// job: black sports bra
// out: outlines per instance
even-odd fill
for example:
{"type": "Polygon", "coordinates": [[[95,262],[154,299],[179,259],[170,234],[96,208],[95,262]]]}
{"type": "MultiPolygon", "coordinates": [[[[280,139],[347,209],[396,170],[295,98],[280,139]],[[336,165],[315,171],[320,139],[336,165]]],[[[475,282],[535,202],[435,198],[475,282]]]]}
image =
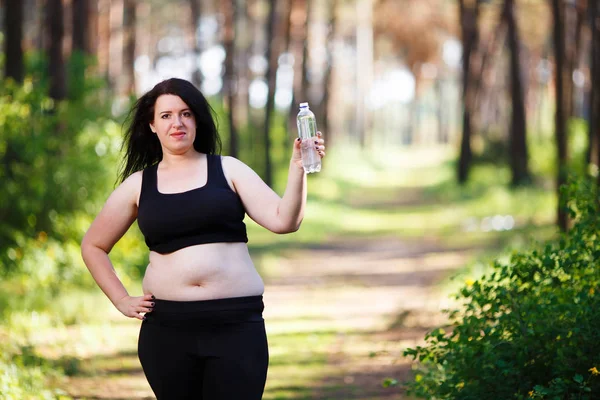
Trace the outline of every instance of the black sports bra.
{"type": "Polygon", "coordinates": [[[157,186],[157,164],[144,169],[137,217],[139,227],[150,250],[163,254],[170,253],[185,247],[201,244],[221,242],[248,242],[247,234],[244,222],[245,210],[238,195],[230,187],[224,175],[220,155],[207,155],[208,177],[204,186],[184,192],[167,194],[159,192],[157,186]]]}

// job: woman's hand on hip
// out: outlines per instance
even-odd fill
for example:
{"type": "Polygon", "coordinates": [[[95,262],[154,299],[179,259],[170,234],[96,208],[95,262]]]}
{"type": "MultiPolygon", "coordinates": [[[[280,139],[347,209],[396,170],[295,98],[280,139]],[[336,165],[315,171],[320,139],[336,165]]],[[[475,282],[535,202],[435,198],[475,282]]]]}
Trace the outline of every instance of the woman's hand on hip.
{"type": "Polygon", "coordinates": [[[130,296],[126,296],[119,300],[115,304],[116,308],[124,315],[128,317],[135,318],[142,320],[144,319],[143,313],[152,312],[154,305],[154,296],[150,294],[145,294],[144,296],[140,296],[134,297],[130,296]]]}

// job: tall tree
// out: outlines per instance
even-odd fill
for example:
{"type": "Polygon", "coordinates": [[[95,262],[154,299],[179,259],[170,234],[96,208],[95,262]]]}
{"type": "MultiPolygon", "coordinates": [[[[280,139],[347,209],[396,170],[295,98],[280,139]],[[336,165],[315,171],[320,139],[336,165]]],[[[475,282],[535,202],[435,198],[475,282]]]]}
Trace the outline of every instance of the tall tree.
{"type": "Polygon", "coordinates": [[[368,97],[371,87],[373,64],[373,4],[372,0],[357,0],[356,5],[357,18],[356,47],[356,120],[355,122],[357,130],[358,142],[361,148],[364,148],[367,144],[370,121],[366,100],[368,97]]]}
{"type": "Polygon", "coordinates": [[[88,38],[89,28],[89,23],[90,5],[89,0],[73,0],[71,9],[72,25],[72,35],[71,33],[72,49],[71,56],[69,61],[68,82],[69,97],[75,99],[82,95],[84,89],[86,64],[85,57],[89,52],[90,47],[88,38]]]}
{"type": "Polygon", "coordinates": [[[478,26],[479,10],[479,0],[470,1],[464,0],[459,0],[459,9],[461,32],[461,36],[463,45],[462,64],[463,74],[462,72],[463,82],[462,92],[463,98],[463,121],[458,170],[458,182],[462,184],[466,182],[468,178],[468,173],[472,160],[471,140],[473,125],[473,119],[475,94],[473,90],[472,79],[473,68],[472,67],[472,60],[479,44],[479,30],[478,26]]]}
{"type": "Polygon", "coordinates": [[[79,51],[82,53],[88,53],[89,49],[88,30],[90,7],[89,0],[72,0],[72,25],[73,29],[72,40],[72,47],[73,51],[79,51]]]}
{"type": "Polygon", "coordinates": [[[309,51],[310,44],[309,41],[309,31],[311,16],[312,5],[314,0],[304,0],[306,5],[306,17],[304,21],[304,27],[305,37],[302,43],[301,71],[300,79],[299,96],[298,100],[302,102],[308,101],[309,83],[308,75],[309,75],[308,69],[309,51]]]}
{"type": "Polygon", "coordinates": [[[23,9],[24,5],[22,1],[6,1],[4,14],[5,20],[4,24],[6,32],[5,43],[5,77],[13,78],[16,82],[21,82],[23,78],[23,50],[22,46],[23,32],[23,9]]]}
{"type": "Polygon", "coordinates": [[[308,9],[309,7],[308,0],[291,0],[290,9],[290,35],[289,48],[294,60],[293,71],[293,86],[292,101],[288,116],[288,126],[290,131],[296,130],[296,117],[298,110],[298,103],[307,101],[303,91],[303,87],[305,74],[302,66],[306,65],[303,60],[308,40],[308,9]]]}
{"type": "MultiPolygon", "coordinates": [[[[556,92],[555,129],[555,134],[557,150],[557,177],[556,184],[557,196],[560,196],[560,187],[566,182],[567,146],[566,109],[565,102],[570,100],[565,95],[564,89],[565,83],[569,78],[565,62],[564,8],[564,4],[562,0],[552,0],[553,28],[553,41],[555,64],[555,88],[556,92]]],[[[566,232],[568,222],[567,215],[563,209],[559,200],[557,212],[557,222],[560,229],[566,232]]]]}
{"type": "Polygon", "coordinates": [[[110,60],[111,34],[111,25],[110,21],[111,9],[111,4],[110,0],[98,0],[98,18],[97,47],[96,54],[98,61],[98,70],[101,75],[105,77],[107,82],[112,83],[110,80],[110,60]]]}
{"type": "Polygon", "coordinates": [[[87,31],[86,38],[87,36],[86,52],[91,55],[95,55],[97,51],[98,47],[99,37],[98,39],[99,27],[99,0],[87,0],[88,18],[87,16],[88,22],[87,31]]]}
{"type": "MultiPolygon", "coordinates": [[[[283,27],[283,36],[282,51],[288,54],[288,55],[293,54],[292,31],[292,22],[291,18],[294,7],[294,0],[286,0],[285,3],[287,7],[284,13],[282,13],[283,27]]],[[[293,88],[294,84],[292,82],[292,97],[288,114],[288,118],[284,120],[284,129],[288,134],[284,136],[284,147],[287,145],[289,137],[296,136],[290,133],[295,131],[293,130],[296,123],[291,118],[295,116],[294,112],[298,109],[295,106],[294,90],[293,88]]]]}
{"type": "MultiPolygon", "coordinates": [[[[239,20],[238,27],[240,33],[236,45],[236,51],[239,55],[239,65],[248,65],[255,52],[256,40],[254,40],[256,32],[260,25],[257,21],[256,10],[258,0],[237,0],[239,20]]],[[[239,87],[238,94],[238,111],[240,126],[244,126],[249,127],[245,137],[252,143],[257,143],[255,126],[263,120],[258,121],[250,106],[250,92],[249,88],[251,83],[254,78],[254,72],[249,68],[243,68],[237,73],[239,87]]],[[[257,154],[253,154],[254,158],[258,157],[257,154]]]]}
{"type": "Polygon", "coordinates": [[[50,88],[49,93],[50,97],[56,100],[60,100],[66,98],[66,85],[65,68],[62,50],[62,46],[64,33],[63,14],[63,7],[62,0],[47,0],[46,5],[46,19],[45,23],[49,33],[48,50],[50,88]]]}
{"type": "MultiPolygon", "coordinates": [[[[587,162],[588,164],[592,163],[600,168],[600,79],[591,79],[590,88],[589,111],[587,162]]],[[[590,56],[591,64],[591,77],[596,77],[600,76],[600,0],[589,0],[588,6],[589,8],[589,15],[591,38],[590,56]]],[[[598,183],[600,187],[600,174],[598,174],[598,183]]]]}
{"type": "Polygon", "coordinates": [[[194,57],[194,63],[192,75],[192,82],[196,87],[200,88],[202,84],[202,74],[200,70],[197,65],[197,60],[201,53],[201,49],[199,43],[197,35],[198,35],[201,13],[201,4],[200,0],[188,0],[190,8],[190,26],[192,33],[192,40],[193,46],[192,50],[194,57]]]}
{"type": "Polygon", "coordinates": [[[327,132],[329,140],[329,145],[331,145],[331,133],[329,129],[329,108],[330,96],[333,89],[331,79],[333,67],[333,58],[334,50],[333,48],[338,29],[338,21],[337,16],[338,0],[329,0],[329,29],[326,40],[328,51],[326,52],[327,62],[325,67],[323,83],[324,89],[322,103],[320,109],[318,110],[321,115],[320,121],[323,132],[327,132]]]}
{"type": "Polygon", "coordinates": [[[269,10],[267,23],[266,42],[266,52],[265,56],[267,63],[266,79],[268,84],[267,101],[265,111],[264,127],[263,127],[265,167],[265,173],[264,178],[267,185],[272,186],[272,177],[273,173],[271,159],[271,141],[270,136],[271,118],[274,108],[274,104],[276,85],[277,60],[279,55],[279,40],[275,34],[277,14],[276,6],[277,2],[274,0],[268,0],[269,10]]]}
{"type": "Polygon", "coordinates": [[[130,95],[135,93],[135,71],[134,66],[135,60],[136,38],[136,20],[137,0],[124,0],[123,5],[123,57],[122,76],[121,93],[125,95],[130,95]]]}
{"type": "Polygon", "coordinates": [[[238,156],[239,149],[237,128],[235,122],[235,91],[236,77],[234,59],[235,61],[235,23],[237,6],[235,0],[222,0],[220,3],[224,21],[223,28],[223,42],[226,54],[225,59],[225,68],[223,90],[224,101],[227,112],[229,127],[229,155],[234,157],[238,156]]]}
{"type": "Polygon", "coordinates": [[[509,137],[510,159],[510,163],[512,174],[512,184],[517,185],[528,183],[530,179],[528,167],[528,156],[526,136],[526,119],[523,84],[521,75],[520,46],[519,30],[516,21],[514,8],[515,8],[514,0],[505,0],[504,5],[504,17],[507,22],[508,43],[510,51],[510,64],[512,111],[512,117],[509,137]]]}

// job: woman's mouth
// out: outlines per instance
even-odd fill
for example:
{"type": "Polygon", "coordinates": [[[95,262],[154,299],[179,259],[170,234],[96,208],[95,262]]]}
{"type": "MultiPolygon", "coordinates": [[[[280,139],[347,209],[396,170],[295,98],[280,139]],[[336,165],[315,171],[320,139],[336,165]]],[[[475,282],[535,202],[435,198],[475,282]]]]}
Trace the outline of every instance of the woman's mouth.
{"type": "Polygon", "coordinates": [[[185,132],[177,131],[179,132],[175,132],[171,134],[171,136],[177,139],[182,138],[185,136],[185,132]]]}

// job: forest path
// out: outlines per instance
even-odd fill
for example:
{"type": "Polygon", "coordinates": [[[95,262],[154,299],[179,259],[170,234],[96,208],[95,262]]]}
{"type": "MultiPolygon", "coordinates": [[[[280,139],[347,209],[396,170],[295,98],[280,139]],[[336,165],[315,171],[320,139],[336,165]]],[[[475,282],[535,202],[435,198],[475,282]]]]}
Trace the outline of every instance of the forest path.
{"type": "MultiPolygon", "coordinates": [[[[448,297],[438,284],[456,269],[464,265],[472,254],[473,249],[450,249],[422,240],[407,241],[394,238],[363,239],[345,237],[309,247],[281,251],[277,259],[277,267],[265,274],[265,317],[270,347],[270,366],[264,399],[405,399],[399,386],[383,387],[384,379],[404,380],[410,371],[410,361],[402,356],[403,349],[422,343],[425,332],[444,321],[440,310],[448,306],[448,297]]],[[[61,385],[70,396],[81,399],[154,399],[141,369],[136,352],[136,341],[139,323],[118,317],[102,329],[109,344],[82,361],[78,372],[61,385]]]]}

